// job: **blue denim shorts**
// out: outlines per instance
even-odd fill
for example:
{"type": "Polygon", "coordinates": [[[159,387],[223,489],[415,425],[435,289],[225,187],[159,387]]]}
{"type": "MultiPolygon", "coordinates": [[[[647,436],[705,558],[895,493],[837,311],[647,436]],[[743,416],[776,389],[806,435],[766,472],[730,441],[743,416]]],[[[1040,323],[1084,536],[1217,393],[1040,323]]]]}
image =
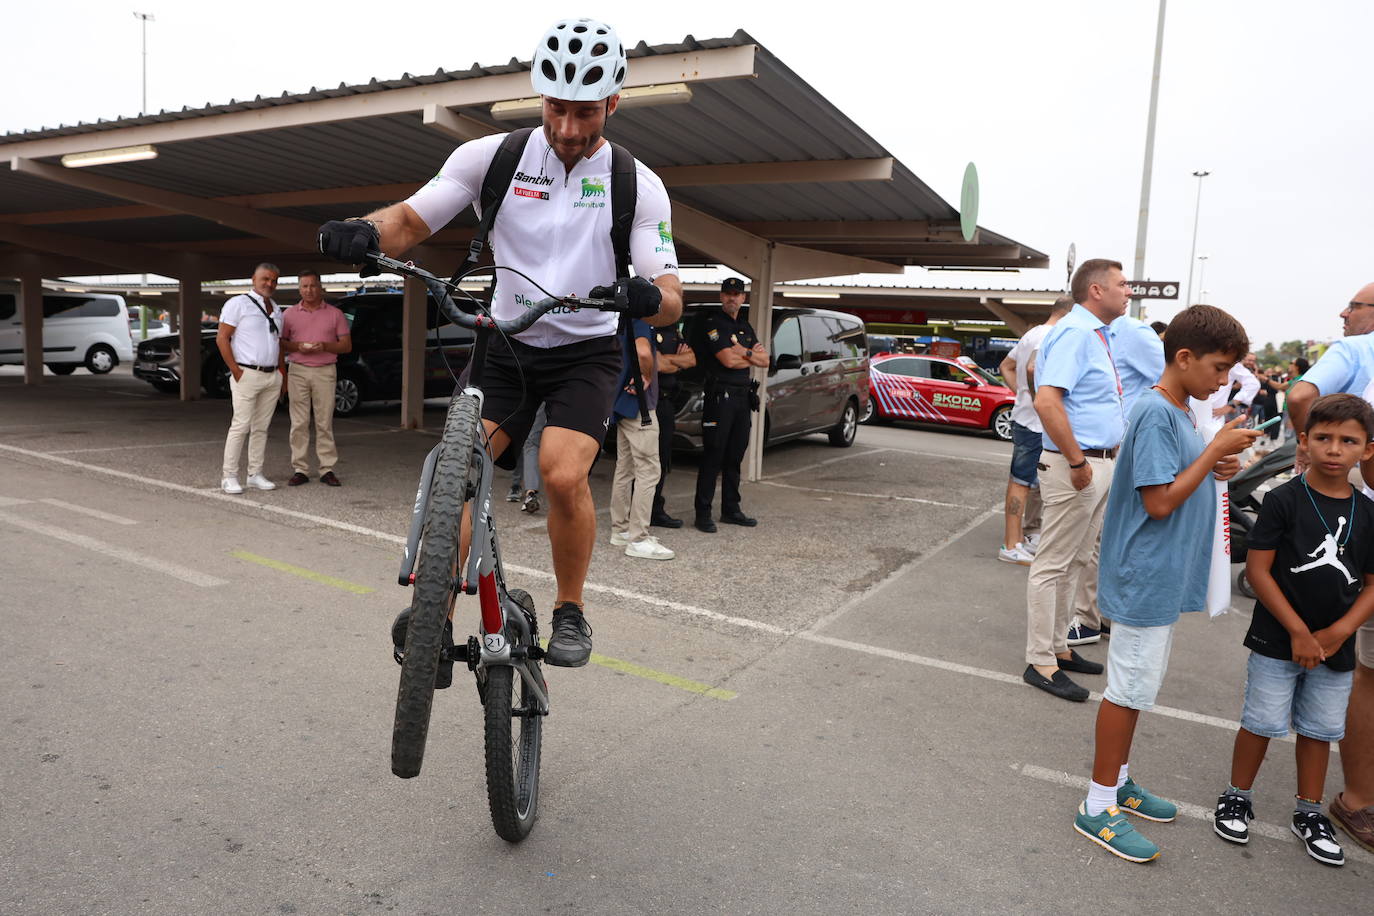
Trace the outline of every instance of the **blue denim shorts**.
{"type": "Polygon", "coordinates": [[[1031,488],[1038,487],[1038,463],[1041,456],[1043,443],[1042,434],[1013,421],[1012,426],[1013,451],[1010,472],[1012,482],[1031,488]]]}
{"type": "Polygon", "coordinates": [[[1166,671],[1176,624],[1161,626],[1139,627],[1113,622],[1107,664],[1107,687],[1103,694],[1105,699],[1118,706],[1139,710],[1152,710],[1166,671]]]}
{"type": "Polygon", "coordinates": [[[1241,726],[1252,733],[1267,738],[1282,738],[1288,736],[1290,724],[1297,734],[1319,741],[1334,742],[1344,737],[1347,707],[1354,671],[1336,672],[1323,664],[1308,670],[1293,661],[1270,658],[1251,651],[1247,666],[1247,678],[1241,726]]]}

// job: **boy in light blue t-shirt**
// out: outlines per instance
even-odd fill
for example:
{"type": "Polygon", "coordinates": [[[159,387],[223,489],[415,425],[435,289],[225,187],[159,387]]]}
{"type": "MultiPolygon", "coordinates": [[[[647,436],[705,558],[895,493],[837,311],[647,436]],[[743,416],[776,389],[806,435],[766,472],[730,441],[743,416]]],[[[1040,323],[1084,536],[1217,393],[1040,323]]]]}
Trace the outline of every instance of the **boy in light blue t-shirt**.
{"type": "Polygon", "coordinates": [[[1190,397],[1205,399],[1227,382],[1229,370],[1248,350],[1248,338],[1238,322],[1221,309],[1198,304],[1178,313],[1164,334],[1165,368],[1158,384],[1141,395],[1131,413],[1128,429],[1118,456],[1105,511],[1100,550],[1099,601],[1103,615],[1113,621],[1107,669],[1108,683],[1097,719],[1094,763],[1089,792],[1074,821],[1075,830],[1122,858],[1143,863],[1158,857],[1159,847],[1134,830],[1122,810],[1159,823],[1175,819],[1177,807],[1145,790],[1127,774],[1130,751],[1139,711],[1152,709],[1166,669],[1175,623],[1181,613],[1204,610],[1217,503],[1209,475],[1225,480],[1239,471],[1238,455],[1262,433],[1237,427],[1243,417],[1223,427],[1210,444],[1204,443],[1187,403],[1190,397]]]}

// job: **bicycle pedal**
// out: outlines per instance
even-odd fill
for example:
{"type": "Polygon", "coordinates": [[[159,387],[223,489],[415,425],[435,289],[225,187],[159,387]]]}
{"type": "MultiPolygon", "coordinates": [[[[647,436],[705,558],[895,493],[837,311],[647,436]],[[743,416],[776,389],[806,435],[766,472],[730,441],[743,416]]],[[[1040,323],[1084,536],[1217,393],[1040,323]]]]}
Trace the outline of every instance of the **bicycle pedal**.
{"type": "Polygon", "coordinates": [[[466,644],[447,647],[443,650],[443,661],[458,663],[459,662],[466,663],[469,657],[469,646],[466,644]]]}

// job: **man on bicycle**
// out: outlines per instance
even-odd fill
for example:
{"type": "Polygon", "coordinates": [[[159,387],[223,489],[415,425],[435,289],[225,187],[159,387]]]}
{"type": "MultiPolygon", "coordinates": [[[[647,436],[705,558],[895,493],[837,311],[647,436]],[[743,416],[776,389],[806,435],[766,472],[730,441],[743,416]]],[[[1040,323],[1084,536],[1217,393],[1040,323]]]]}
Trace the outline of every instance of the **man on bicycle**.
{"type": "MultiPolygon", "coordinates": [[[[556,295],[587,296],[594,287],[611,285],[617,278],[609,195],[612,154],[603,134],[607,119],[616,111],[627,68],[623,46],[611,27],[590,19],[557,21],[541,38],[533,57],[532,84],[542,99],[542,131],[531,132],[491,233],[496,264],[518,269],[556,295]]],[[[540,469],[549,506],[548,524],[556,583],[556,600],[546,658],[551,665],[584,666],[591,653],[591,632],[583,613],[583,591],[595,539],[596,521],[588,475],[605,434],[618,388],[622,359],[615,313],[555,309],[505,345],[493,339],[483,370],[483,421],[494,457],[522,443],[542,402],[548,416],[540,451],[540,469]]],[[[430,182],[407,199],[358,219],[326,223],[319,234],[322,253],[352,264],[363,263],[368,252],[400,253],[427,239],[480,197],[484,177],[505,135],[494,135],[462,144],[430,182]]],[[[677,322],[682,310],[682,295],[671,231],[670,204],[661,180],[636,159],[637,191],[629,254],[636,276],[628,285],[629,314],[659,327],[677,322]]],[[[496,319],[511,319],[547,295],[514,271],[497,271],[490,311],[496,319]]]]}

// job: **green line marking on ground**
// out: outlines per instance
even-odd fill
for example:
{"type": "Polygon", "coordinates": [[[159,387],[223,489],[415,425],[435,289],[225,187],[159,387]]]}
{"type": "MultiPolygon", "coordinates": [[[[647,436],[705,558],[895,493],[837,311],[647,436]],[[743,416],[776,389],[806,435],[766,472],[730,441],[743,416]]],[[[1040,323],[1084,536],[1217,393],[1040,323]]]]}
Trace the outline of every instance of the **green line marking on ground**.
{"type": "Polygon", "coordinates": [[[241,550],[232,550],[229,554],[236,558],[294,575],[355,594],[361,595],[373,593],[375,589],[350,582],[276,560],[241,550]]]}
{"type": "MultiPolygon", "coordinates": [[[[593,653],[589,656],[591,663],[617,672],[649,680],[693,693],[727,701],[738,697],[735,692],[646,667],[624,660],[593,653]]],[[[547,647],[547,639],[540,639],[541,644],[547,647]]]]}

